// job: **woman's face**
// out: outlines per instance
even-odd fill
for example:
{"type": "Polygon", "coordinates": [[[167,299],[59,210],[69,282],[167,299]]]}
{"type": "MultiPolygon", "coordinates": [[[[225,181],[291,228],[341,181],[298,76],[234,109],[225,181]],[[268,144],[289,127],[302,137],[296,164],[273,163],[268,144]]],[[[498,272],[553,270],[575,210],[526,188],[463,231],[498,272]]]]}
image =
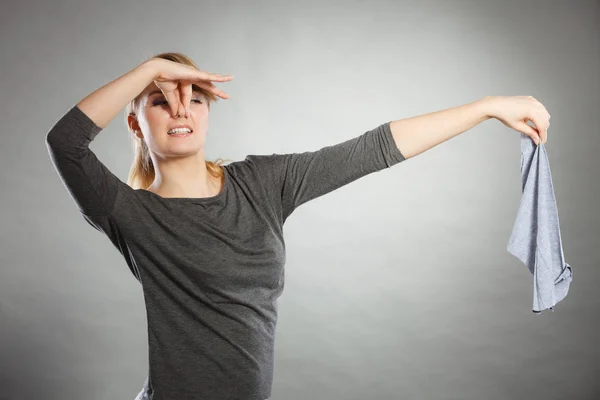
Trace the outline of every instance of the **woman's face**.
{"type": "Polygon", "coordinates": [[[137,112],[139,128],[142,132],[135,134],[139,137],[143,136],[149,150],[158,158],[177,157],[195,155],[204,147],[208,125],[209,109],[205,98],[199,90],[193,91],[190,103],[190,116],[186,118],[185,114],[178,117],[171,115],[170,109],[165,97],[153,82],[142,92],[137,112]],[[179,125],[188,125],[192,130],[192,134],[185,136],[170,135],[166,133],[172,128],[179,125]]]}

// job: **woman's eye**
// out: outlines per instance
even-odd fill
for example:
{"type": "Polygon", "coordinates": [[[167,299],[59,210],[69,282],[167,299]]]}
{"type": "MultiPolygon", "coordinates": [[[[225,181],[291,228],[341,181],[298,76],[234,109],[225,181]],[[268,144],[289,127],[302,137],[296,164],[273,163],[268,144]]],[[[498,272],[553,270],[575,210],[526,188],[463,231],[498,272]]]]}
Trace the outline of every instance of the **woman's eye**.
{"type": "MultiPolygon", "coordinates": [[[[157,101],[152,104],[156,106],[159,105],[167,104],[169,103],[165,100],[161,101],[157,101]]],[[[195,102],[199,103],[197,104],[202,104],[202,100],[200,99],[193,99],[190,101],[195,102]]]]}

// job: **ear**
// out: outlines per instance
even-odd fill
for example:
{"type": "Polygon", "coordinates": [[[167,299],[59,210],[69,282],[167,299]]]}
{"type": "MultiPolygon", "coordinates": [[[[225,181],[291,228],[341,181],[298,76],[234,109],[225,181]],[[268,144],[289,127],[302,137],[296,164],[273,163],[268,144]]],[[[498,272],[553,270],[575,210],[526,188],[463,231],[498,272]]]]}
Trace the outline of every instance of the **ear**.
{"type": "Polygon", "coordinates": [[[133,113],[129,113],[127,120],[129,130],[132,134],[141,139],[143,139],[143,135],[139,126],[137,119],[133,113]]]}

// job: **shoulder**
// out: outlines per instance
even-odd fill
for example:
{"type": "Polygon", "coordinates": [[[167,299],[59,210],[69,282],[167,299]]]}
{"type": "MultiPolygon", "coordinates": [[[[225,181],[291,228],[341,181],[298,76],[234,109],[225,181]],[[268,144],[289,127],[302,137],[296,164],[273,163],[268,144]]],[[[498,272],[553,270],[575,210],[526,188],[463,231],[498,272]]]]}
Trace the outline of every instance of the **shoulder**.
{"type": "Polygon", "coordinates": [[[244,159],[230,163],[225,166],[230,174],[234,179],[238,178],[249,183],[252,182],[268,187],[280,184],[287,169],[288,154],[252,154],[246,155],[244,159]]]}

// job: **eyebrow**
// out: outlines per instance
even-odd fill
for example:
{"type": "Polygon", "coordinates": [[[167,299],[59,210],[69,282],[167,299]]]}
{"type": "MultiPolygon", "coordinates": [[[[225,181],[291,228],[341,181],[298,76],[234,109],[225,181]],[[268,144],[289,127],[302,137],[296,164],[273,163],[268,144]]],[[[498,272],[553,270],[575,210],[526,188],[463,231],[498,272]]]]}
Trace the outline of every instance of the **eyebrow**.
{"type": "MultiPolygon", "coordinates": [[[[192,91],[195,92],[199,92],[199,94],[202,94],[202,90],[197,85],[193,84],[192,85],[192,91]]],[[[148,97],[150,97],[155,94],[163,94],[161,90],[156,90],[148,94],[148,97]]]]}

